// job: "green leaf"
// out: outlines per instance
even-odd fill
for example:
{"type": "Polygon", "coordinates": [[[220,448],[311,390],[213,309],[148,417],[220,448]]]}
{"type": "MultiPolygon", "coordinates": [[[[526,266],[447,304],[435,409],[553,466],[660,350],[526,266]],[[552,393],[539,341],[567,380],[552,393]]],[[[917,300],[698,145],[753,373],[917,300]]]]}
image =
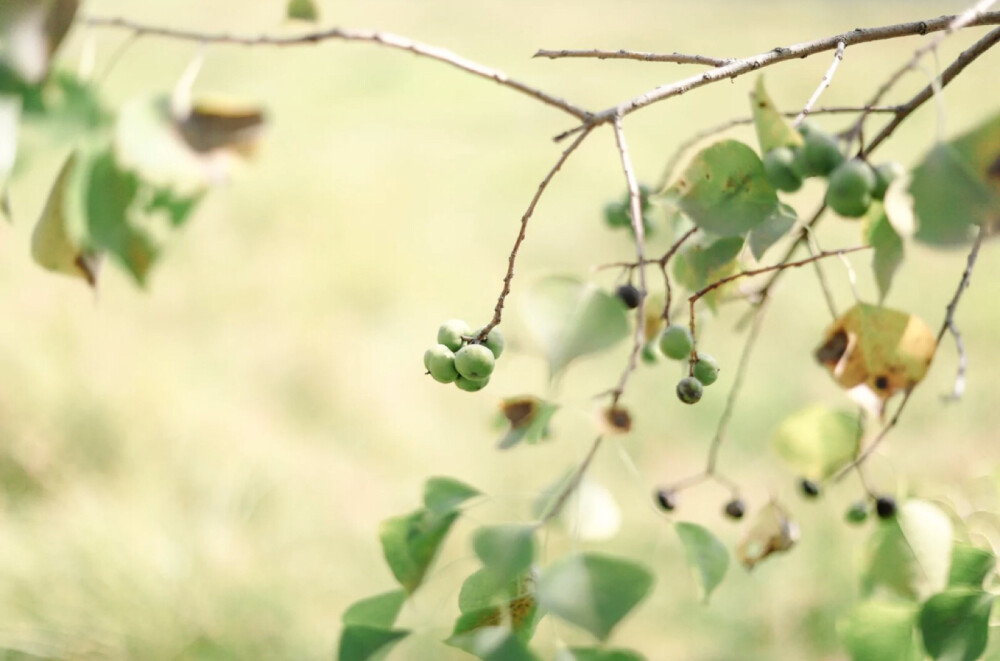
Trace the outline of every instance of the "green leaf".
{"type": "Polygon", "coordinates": [[[754,90],[751,94],[751,101],[752,113],[761,153],[765,154],[775,148],[780,147],[795,147],[804,145],[803,138],[777,109],[766,91],[764,84],[764,78],[761,74],[757,80],[754,90]]]}
{"type": "Polygon", "coordinates": [[[973,174],[987,184],[995,193],[1000,194],[1000,113],[975,128],[949,142],[961,160],[968,165],[973,174]]]}
{"type": "Polygon", "coordinates": [[[473,548],[486,569],[494,575],[498,586],[502,586],[522,576],[530,568],[535,555],[534,527],[527,525],[499,525],[501,526],[481,527],[473,533],[473,548]]]}
{"type": "Polygon", "coordinates": [[[762,162],[755,152],[745,144],[734,140],[724,140],[708,147],[695,156],[684,172],[668,191],[667,195],[676,195],[681,209],[699,228],[720,236],[741,236],[767,220],[779,206],[776,192],[765,179],[762,162]]]}
{"type": "Polygon", "coordinates": [[[319,12],[313,0],[289,0],[286,11],[286,17],[292,19],[313,22],[319,21],[319,12]]]}
{"type": "MultiPolygon", "coordinates": [[[[679,284],[690,292],[695,292],[720,279],[736,272],[737,266],[737,258],[744,245],[744,240],[740,237],[730,237],[715,240],[707,245],[694,244],[687,246],[673,257],[673,274],[679,284]]],[[[714,311],[719,296],[724,293],[725,285],[703,296],[701,300],[714,311]]]]}
{"type": "Polygon", "coordinates": [[[863,588],[867,594],[881,589],[899,597],[918,600],[940,591],[945,587],[949,574],[953,536],[953,527],[950,519],[940,508],[926,501],[910,500],[901,505],[895,518],[882,521],[868,541],[866,568],[863,578],[863,588]]]}
{"type": "Polygon", "coordinates": [[[395,577],[408,594],[412,594],[422,582],[426,572],[436,556],[440,546],[454,522],[459,516],[458,512],[442,514],[425,509],[420,509],[410,514],[386,519],[380,526],[380,539],[386,561],[395,577]]]}
{"type": "Polygon", "coordinates": [[[500,604],[463,612],[456,621],[453,630],[452,637],[490,627],[499,626],[508,623],[513,633],[522,641],[529,642],[542,615],[533,594],[525,594],[500,604]]]}
{"type": "Polygon", "coordinates": [[[926,650],[932,658],[950,661],[976,661],[984,651],[987,644],[990,613],[995,596],[975,588],[958,587],[932,596],[922,607],[919,618],[919,626],[926,650]]]}
{"type": "Polygon", "coordinates": [[[996,558],[991,551],[962,543],[955,543],[953,547],[951,564],[948,581],[948,586],[953,587],[963,586],[981,588],[985,580],[996,568],[996,558]]]}
{"type": "Polygon", "coordinates": [[[452,478],[442,477],[433,477],[426,481],[424,487],[423,501],[426,508],[437,514],[447,514],[457,510],[464,502],[482,494],[479,490],[452,478]]]}
{"type": "Polygon", "coordinates": [[[747,236],[747,242],[754,258],[759,261],[770,247],[787,234],[797,220],[797,215],[793,207],[780,202],[775,211],[762,223],[750,231],[747,236]]]}
{"type": "Polygon", "coordinates": [[[501,409],[510,427],[497,444],[500,449],[506,449],[523,442],[527,444],[536,444],[545,438],[548,434],[548,428],[551,418],[559,408],[557,404],[531,396],[504,399],[501,403],[501,409]]]}
{"type": "Polygon", "coordinates": [[[529,650],[523,642],[508,629],[494,626],[476,630],[472,633],[456,635],[447,641],[449,645],[455,646],[484,661],[538,661],[537,657],[529,650]]]}
{"type": "Polygon", "coordinates": [[[916,605],[868,601],[857,604],[847,616],[839,624],[839,634],[853,661],[919,661],[922,657],[914,633],[916,605]]]}
{"type": "Polygon", "coordinates": [[[344,628],[341,634],[337,657],[338,661],[366,661],[380,659],[398,642],[409,634],[408,630],[389,630],[381,628],[353,625],[344,628]]]}
{"type": "Polygon", "coordinates": [[[715,588],[721,583],[728,569],[730,558],[726,547],[708,529],[696,524],[685,522],[678,522],[674,527],[684,547],[688,564],[697,569],[706,603],[715,588]]]}
{"type": "Polygon", "coordinates": [[[140,180],[135,174],[119,167],[111,150],[104,150],[89,160],[86,169],[84,191],[84,206],[89,240],[95,248],[111,253],[125,266],[139,284],[144,284],[149,270],[157,256],[157,251],[150,236],[131,222],[129,211],[139,192],[140,180]]]}
{"type": "Polygon", "coordinates": [[[556,375],[574,359],[609,348],[629,335],[629,326],[626,310],[615,297],[590,283],[586,283],[571,277],[552,276],[536,282],[527,292],[524,298],[525,312],[524,317],[529,330],[547,358],[551,375],[556,375]]]}
{"type": "Polygon", "coordinates": [[[407,596],[404,590],[394,590],[357,601],[346,610],[342,616],[342,622],[346,625],[352,625],[390,629],[394,624],[407,596]]]}
{"type": "Polygon", "coordinates": [[[645,661],[645,657],[631,650],[619,649],[613,649],[590,647],[591,648],[576,647],[560,649],[557,654],[554,661],[645,661]]]}
{"type": "Polygon", "coordinates": [[[538,581],[537,598],[542,607],[553,614],[588,631],[600,640],[606,640],[615,626],[647,595],[653,585],[653,576],[650,571],[638,563],[598,554],[588,553],[566,556],[544,571],[538,581]]]}
{"type": "Polygon", "coordinates": [[[944,246],[965,244],[972,240],[975,225],[994,226],[1000,218],[1000,190],[990,187],[988,181],[974,171],[971,166],[954,147],[948,144],[937,144],[914,171],[909,189],[914,201],[914,209],[919,222],[914,237],[921,242],[944,246]]]}
{"type": "Polygon", "coordinates": [[[78,7],[78,0],[5,0],[0,5],[0,42],[5,45],[3,56],[7,63],[26,82],[35,83],[43,80],[47,75],[51,59],[71,26],[78,7]]]}
{"type": "Polygon", "coordinates": [[[181,227],[204,196],[204,190],[186,194],[178,193],[170,189],[156,188],[145,208],[146,213],[153,213],[161,211],[165,213],[173,227],[181,227]]]}
{"type": "Polygon", "coordinates": [[[812,406],[792,414],[782,422],[771,438],[772,449],[799,475],[812,480],[822,480],[832,475],[853,459],[857,452],[862,433],[856,414],[843,411],[833,411],[821,406],[812,406]]]}
{"type": "Polygon", "coordinates": [[[31,253],[35,262],[45,269],[81,278],[91,286],[96,286],[97,272],[99,260],[97,255],[84,249],[79,239],[74,237],[70,229],[73,205],[69,202],[77,186],[78,155],[74,153],[67,158],[58,175],[40,218],[33,231],[31,247],[31,253]]]}
{"type": "Polygon", "coordinates": [[[485,567],[478,570],[466,578],[462,585],[459,596],[459,608],[462,613],[480,610],[501,604],[529,594],[534,583],[530,573],[526,573],[511,580],[498,590],[495,575],[485,567]]]}
{"type": "Polygon", "coordinates": [[[903,243],[901,238],[894,228],[886,214],[883,205],[875,201],[865,218],[863,228],[865,242],[873,247],[872,266],[879,291],[879,303],[884,300],[892,283],[896,271],[903,261],[904,255],[903,243]]]}

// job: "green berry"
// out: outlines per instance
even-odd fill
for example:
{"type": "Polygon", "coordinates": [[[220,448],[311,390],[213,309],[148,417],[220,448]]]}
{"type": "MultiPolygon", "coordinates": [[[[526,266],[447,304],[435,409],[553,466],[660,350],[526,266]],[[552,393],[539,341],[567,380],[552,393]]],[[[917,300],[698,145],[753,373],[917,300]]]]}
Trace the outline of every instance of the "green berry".
{"type": "Polygon", "coordinates": [[[643,362],[650,365],[655,364],[659,361],[662,356],[656,342],[650,341],[643,345],[640,355],[643,362]]]}
{"type": "Polygon", "coordinates": [[[702,352],[698,352],[698,359],[695,363],[693,370],[694,377],[704,386],[708,386],[713,384],[717,380],[719,372],[719,365],[715,358],[709,354],[702,352]]]}
{"type": "Polygon", "coordinates": [[[787,147],[781,147],[770,150],[765,156],[763,162],[765,177],[770,184],[779,191],[794,192],[801,188],[803,181],[801,174],[797,170],[794,151],[787,147]]]}
{"type": "Polygon", "coordinates": [[[669,325],[661,334],[659,340],[659,346],[660,350],[665,356],[678,360],[687,358],[694,347],[694,342],[693,337],[688,327],[679,325],[669,325]]]}
{"type": "MultiPolygon", "coordinates": [[[[499,327],[494,327],[487,335],[482,344],[491,350],[495,358],[499,358],[503,352],[505,345],[505,339],[499,327]]],[[[482,329],[471,334],[478,336],[482,329]]]]}
{"type": "Polygon", "coordinates": [[[844,157],[840,150],[839,144],[835,138],[818,130],[813,130],[806,136],[804,148],[804,161],[807,176],[827,176],[844,161],[844,157]]]}
{"type": "Polygon", "coordinates": [[[495,358],[493,352],[484,345],[470,344],[463,347],[455,353],[454,361],[458,374],[468,379],[484,379],[490,376],[495,366],[495,358]]]}
{"type": "Polygon", "coordinates": [[[849,508],[845,514],[846,521],[853,524],[860,524],[867,520],[869,513],[867,502],[861,501],[855,503],[849,508]]]}
{"type": "Polygon", "coordinates": [[[697,379],[691,376],[682,378],[678,383],[676,389],[677,395],[680,400],[687,404],[692,404],[696,403],[701,399],[703,392],[703,384],[697,379]]]}
{"type": "Polygon", "coordinates": [[[843,163],[830,174],[828,187],[826,195],[826,203],[839,215],[850,218],[856,218],[862,216],[867,212],[872,200],[872,192],[876,185],[876,176],[874,170],[865,162],[859,159],[853,159],[843,163]]]}
{"type": "Polygon", "coordinates": [[[884,197],[888,187],[893,181],[905,173],[905,168],[899,162],[887,162],[879,165],[875,168],[876,184],[872,192],[872,197],[881,201],[884,197]]]}
{"type": "Polygon", "coordinates": [[[604,206],[604,218],[607,225],[612,228],[627,227],[630,225],[630,217],[628,211],[628,207],[616,202],[610,202],[604,206]]]}
{"type": "Polygon", "coordinates": [[[454,353],[446,346],[439,344],[425,351],[424,358],[424,364],[427,369],[434,380],[443,383],[450,383],[456,380],[459,375],[456,369],[454,353]]]}
{"type": "Polygon", "coordinates": [[[470,379],[463,376],[459,375],[455,381],[455,385],[461,390],[469,392],[475,392],[484,388],[489,382],[491,378],[487,377],[482,379],[470,379]]]}
{"type": "Polygon", "coordinates": [[[445,322],[439,328],[437,337],[438,343],[443,345],[456,352],[461,348],[464,342],[463,337],[471,334],[471,329],[467,323],[461,320],[453,319],[445,322]]]}
{"type": "Polygon", "coordinates": [[[811,134],[820,131],[815,125],[808,121],[803,121],[798,127],[798,132],[803,138],[807,138],[811,134]]]}

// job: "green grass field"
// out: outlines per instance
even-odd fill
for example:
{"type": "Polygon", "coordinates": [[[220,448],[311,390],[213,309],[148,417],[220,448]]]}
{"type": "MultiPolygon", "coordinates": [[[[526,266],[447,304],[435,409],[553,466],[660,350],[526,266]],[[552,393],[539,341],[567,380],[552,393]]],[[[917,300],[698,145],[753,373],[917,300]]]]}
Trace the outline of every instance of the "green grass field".
{"type": "MultiPolygon", "coordinates": [[[[555,272],[576,273],[610,287],[614,274],[589,275],[594,264],[630,258],[631,242],[601,225],[601,208],[625,189],[610,130],[601,129],[569,162],[539,206],[521,257],[504,325],[510,348],[489,388],[475,396],[429,382],[419,364],[441,321],[454,316],[484,324],[491,314],[521,213],[561,149],[549,138],[572,125],[562,113],[434,62],[365,45],[332,43],[284,50],[211,46],[195,90],[260,100],[273,117],[256,162],[208,198],[185,230],[172,239],[145,292],[108,264],[96,297],[77,281],[40,271],[29,259],[30,232],[68,145],[38,149],[13,189],[16,223],[0,226],[0,644],[0,660],[330,659],[337,644],[340,614],[353,600],[394,587],[377,542],[378,521],[417,506],[422,482],[431,475],[455,475],[491,495],[453,533],[427,585],[405,609],[400,623],[426,632],[395,648],[390,660],[469,658],[436,642],[451,631],[460,580],[477,566],[466,536],[476,523],[526,521],[533,498],[583,456],[593,436],[591,394],[612,386],[626,358],[626,346],[574,366],[563,380],[552,442],[498,453],[493,422],[499,397],[547,391],[545,366],[523,329],[518,296],[532,279],[555,272]]],[[[624,513],[622,534],[592,547],[645,559],[659,574],[655,594],[615,633],[614,643],[642,650],[651,661],[842,660],[834,624],[858,594],[857,569],[866,534],[843,523],[842,512],[860,493],[850,479],[813,504],[797,497],[794,477],[767,451],[767,435],[786,414],[811,402],[851,406],[810,355],[830,320],[814,276],[805,268],[787,274],[778,291],[720,462],[756,506],[772,495],[788,501],[803,530],[800,546],[748,573],[737,566],[705,606],[670,525],[649,502],[653,487],[699,469],[732,376],[729,368],[698,407],[685,407],[674,398],[675,366],[639,370],[626,399],[637,418],[633,434],[603,448],[591,475],[613,491],[624,513]]],[[[673,64],[532,60],[536,48],[626,48],[740,56],[863,26],[933,17],[962,7],[956,2],[656,2],[652,0],[476,3],[392,0],[337,2],[322,2],[324,24],[380,28],[444,47],[597,110],[695,71],[673,64]]],[[[943,405],[957,361],[948,341],[887,447],[872,463],[872,478],[882,489],[964,502],[965,494],[995,474],[1000,252],[988,244],[958,315],[970,357],[968,394],[960,404],[943,405]]],[[[747,112],[752,75],[640,111],[625,122],[640,180],[653,183],[674,147],[692,132],[747,112]]],[[[209,30],[282,32],[282,2],[90,0],[86,12],[209,30]]],[[[887,302],[938,325],[964,265],[964,252],[935,252],[913,246],[887,302]]],[[[102,88],[113,103],[171,88],[197,47],[148,37],[131,46],[102,88]]],[[[863,101],[922,41],[913,38],[850,48],[822,105],[863,101]]],[[[999,111],[1000,52],[987,54],[944,92],[944,123],[950,136],[999,111]]],[[[767,70],[768,87],[778,104],[796,110],[808,98],[830,61],[824,54],[767,70]]],[[[706,486],[686,493],[678,518],[704,523],[734,546],[743,530],[719,516],[726,492],[706,486]]],[[[932,144],[938,117],[929,103],[879,153],[910,164],[932,144]]],[[[743,311],[732,305],[706,324],[702,343],[727,367],[734,367],[742,344],[732,329],[743,311]]],[[[586,639],[549,617],[539,627],[537,647],[550,658],[557,644],[586,639]]],[[[830,220],[819,235],[825,248],[858,244],[858,225],[830,220]]],[[[835,259],[824,266],[842,310],[852,303],[846,270],[835,259]]],[[[866,254],[853,256],[863,298],[876,298],[866,254]]],[[[125,35],[96,31],[99,70],[125,35]]],[[[73,68],[88,35],[77,29],[61,56],[73,68]]],[[[943,64],[983,30],[956,35],[941,52],[943,64]]],[[[545,543],[545,558],[555,558],[575,543],[555,532],[545,543]]],[[[793,203],[806,214],[822,193],[810,183],[793,203]]],[[[901,99],[928,82],[915,72],[896,91],[901,99]]]]}

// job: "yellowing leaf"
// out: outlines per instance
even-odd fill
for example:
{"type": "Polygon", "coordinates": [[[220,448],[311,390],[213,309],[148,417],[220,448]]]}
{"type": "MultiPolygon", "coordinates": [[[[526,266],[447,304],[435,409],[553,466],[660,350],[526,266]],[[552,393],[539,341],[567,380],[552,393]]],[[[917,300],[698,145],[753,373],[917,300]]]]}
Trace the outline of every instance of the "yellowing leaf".
{"type": "Polygon", "coordinates": [[[936,338],[930,328],[921,319],[906,313],[868,304],[859,303],[845,313],[827,329],[824,340],[815,353],[817,360],[828,369],[837,383],[846,390],[859,389],[858,396],[871,395],[878,404],[880,413],[886,400],[898,391],[911,389],[924,378],[936,350],[936,338]]]}
{"type": "Polygon", "coordinates": [[[752,112],[761,152],[765,154],[769,151],[778,147],[794,147],[803,145],[803,138],[777,109],[767,93],[764,84],[764,77],[760,76],[751,95],[752,112]]]}
{"type": "Polygon", "coordinates": [[[782,506],[774,501],[770,501],[757,515],[753,525],[736,550],[740,562],[749,570],[753,569],[758,563],[774,553],[788,551],[799,540],[800,532],[797,524],[791,520],[782,506]]]}
{"type": "Polygon", "coordinates": [[[92,287],[96,286],[99,259],[97,255],[84,250],[77,239],[72,237],[68,228],[67,199],[74,182],[74,171],[78,155],[73,154],[66,160],[54,184],[41,216],[33,232],[31,247],[33,260],[45,269],[81,278],[92,287]]]}
{"type": "Polygon", "coordinates": [[[787,462],[800,476],[814,480],[822,480],[833,474],[854,458],[857,453],[862,432],[856,416],[842,411],[833,411],[821,406],[814,406],[794,413],[784,420],[774,434],[771,440],[775,452],[787,462]]]}

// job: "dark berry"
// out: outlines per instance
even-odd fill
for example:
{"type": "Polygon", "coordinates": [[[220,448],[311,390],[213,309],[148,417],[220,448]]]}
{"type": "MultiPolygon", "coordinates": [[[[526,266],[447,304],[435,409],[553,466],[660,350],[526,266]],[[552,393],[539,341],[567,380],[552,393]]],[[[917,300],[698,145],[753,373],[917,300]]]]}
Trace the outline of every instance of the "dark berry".
{"type": "Polygon", "coordinates": [[[686,404],[692,404],[697,403],[701,399],[703,392],[703,386],[701,382],[694,377],[684,377],[678,384],[676,388],[676,392],[679,399],[686,404]]]}
{"type": "Polygon", "coordinates": [[[742,499],[734,498],[725,505],[724,512],[727,517],[737,520],[742,519],[745,513],[745,504],[742,499]]]}
{"type": "Polygon", "coordinates": [[[804,478],[800,481],[800,487],[803,495],[810,498],[814,498],[820,496],[820,486],[811,480],[804,478]]]}
{"type": "Polygon", "coordinates": [[[673,511],[677,505],[677,501],[675,492],[671,490],[663,489],[656,492],[655,496],[658,506],[665,511],[673,511]]]}
{"type": "Polygon", "coordinates": [[[631,284],[626,284],[618,287],[615,292],[617,297],[630,309],[634,309],[639,305],[641,294],[639,290],[631,284]]]}
{"type": "Polygon", "coordinates": [[[876,511],[880,519],[886,519],[894,517],[897,511],[897,505],[895,499],[890,496],[881,496],[876,499],[876,511]]]}

